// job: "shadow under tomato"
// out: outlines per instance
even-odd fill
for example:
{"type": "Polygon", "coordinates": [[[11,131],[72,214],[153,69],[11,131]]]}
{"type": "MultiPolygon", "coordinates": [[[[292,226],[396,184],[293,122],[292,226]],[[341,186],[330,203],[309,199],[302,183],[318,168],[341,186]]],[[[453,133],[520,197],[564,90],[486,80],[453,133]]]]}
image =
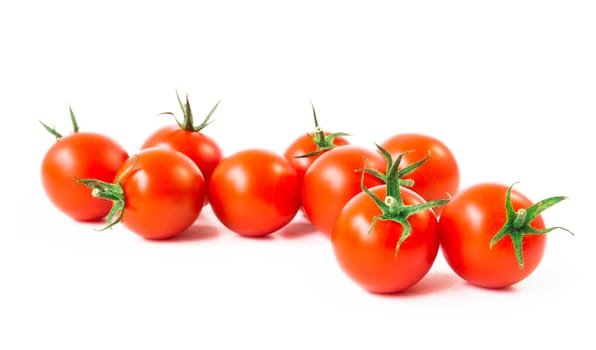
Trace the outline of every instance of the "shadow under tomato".
{"type": "Polygon", "coordinates": [[[421,280],[413,286],[401,292],[396,293],[378,294],[381,296],[392,298],[422,296],[440,292],[453,287],[459,283],[463,283],[459,277],[451,273],[439,272],[433,272],[431,271],[421,280]]]}
{"type": "Polygon", "coordinates": [[[183,232],[169,239],[163,241],[163,242],[178,243],[208,240],[211,239],[215,239],[221,235],[221,232],[219,228],[215,226],[202,224],[194,224],[187,229],[183,232]]]}
{"type": "Polygon", "coordinates": [[[473,288],[480,291],[484,291],[488,293],[500,293],[498,294],[512,293],[516,291],[516,289],[515,285],[505,286],[507,287],[493,288],[483,287],[472,284],[468,282],[465,282],[466,287],[471,288],[473,288]]]}
{"type": "Polygon", "coordinates": [[[317,229],[310,222],[303,220],[297,221],[292,221],[278,232],[277,235],[282,238],[289,239],[297,239],[313,234],[318,233],[317,229]]]}

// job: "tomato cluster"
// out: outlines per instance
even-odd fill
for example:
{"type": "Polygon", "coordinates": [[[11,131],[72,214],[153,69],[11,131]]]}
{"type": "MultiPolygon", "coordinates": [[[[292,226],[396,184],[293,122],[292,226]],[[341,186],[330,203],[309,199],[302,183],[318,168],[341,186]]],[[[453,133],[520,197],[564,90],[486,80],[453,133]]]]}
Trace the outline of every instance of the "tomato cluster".
{"type": "Polygon", "coordinates": [[[158,240],[174,237],[193,225],[206,205],[210,205],[215,216],[225,227],[241,236],[260,237],[273,233],[290,223],[300,210],[316,229],[329,237],[337,263],[356,284],[373,293],[393,293],[405,290],[419,282],[431,269],[440,250],[453,271],[470,284],[488,288],[501,288],[521,281],[538,266],[544,253],[547,233],[558,227],[546,228],[540,213],[566,197],[553,197],[534,203],[511,186],[495,183],[480,183],[461,189],[458,163],[453,153],[442,141],[429,135],[408,133],[397,134],[370,148],[349,144],[349,134],[339,132],[333,133],[321,130],[313,105],[314,133],[295,138],[281,153],[263,149],[247,149],[225,156],[216,141],[203,132],[220,102],[213,107],[201,124],[195,125],[188,97],[183,101],[176,95],[184,117],[174,125],[164,127],[147,136],[139,151],[130,156],[116,141],[105,135],[79,131],[74,114],[70,109],[73,132],[65,137],[42,122],[43,126],[58,139],[43,158],[41,169],[42,184],[50,201],[65,214],[79,221],[106,220],[105,230],[121,222],[131,231],[147,239],[158,240]]]}

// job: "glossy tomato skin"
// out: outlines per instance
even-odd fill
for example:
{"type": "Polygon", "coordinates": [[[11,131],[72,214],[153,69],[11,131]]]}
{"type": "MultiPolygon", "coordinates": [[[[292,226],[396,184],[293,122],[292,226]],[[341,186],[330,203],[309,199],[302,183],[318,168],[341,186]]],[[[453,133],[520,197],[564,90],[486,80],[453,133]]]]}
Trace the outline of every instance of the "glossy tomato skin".
{"type": "Polygon", "coordinates": [[[195,222],[202,210],[206,189],[203,176],[196,164],[186,156],[178,152],[166,149],[156,148],[148,148],[139,152],[124,163],[116,175],[116,179],[121,176],[120,180],[125,196],[125,207],[121,223],[133,232],[147,239],[156,240],[171,238],[187,229],[195,222]]]}
{"type": "Polygon", "coordinates": [[[223,153],[217,142],[209,136],[201,132],[186,130],[177,125],[171,125],[160,128],[148,137],[142,145],[141,149],[153,147],[164,147],[178,151],[189,157],[200,169],[205,180],[207,185],[210,180],[212,172],[223,157],[223,153]]]}
{"type": "MultiPolygon", "coordinates": [[[[329,150],[321,155],[308,169],[305,174],[301,188],[301,199],[304,212],[312,224],[322,233],[330,235],[337,217],[346,203],[355,195],[361,192],[362,169],[366,163],[366,167],[384,173],[386,169],[386,162],[379,154],[371,149],[356,145],[346,145],[329,150]]],[[[383,181],[369,174],[364,175],[364,184],[367,188],[382,184],[383,181]]]]}
{"type": "Polygon", "coordinates": [[[214,171],[208,189],[208,194],[212,210],[221,223],[232,231],[242,236],[255,237],[260,237],[268,235],[280,229],[289,223],[295,216],[300,205],[299,186],[299,181],[295,170],[283,156],[269,150],[257,149],[246,149],[223,158],[214,171]]]}
{"type": "MultiPolygon", "coordinates": [[[[433,212],[429,209],[416,213],[408,218],[412,229],[411,233],[400,246],[396,257],[395,252],[396,246],[403,231],[403,226],[393,221],[378,220],[372,231],[368,233],[374,217],[381,214],[381,210],[368,194],[361,192],[348,201],[338,217],[332,231],[331,238],[334,253],[337,261],[342,270],[356,283],[364,289],[373,293],[395,293],[403,291],[418,283],[430,270],[436,258],[439,248],[439,239],[437,219],[433,212]]],[[[400,191],[405,205],[410,205],[424,203],[424,199],[413,191],[402,187],[400,191]]],[[[382,185],[374,187],[370,190],[381,199],[385,198],[386,186],[382,185]]]]}
{"type": "MultiPolygon", "coordinates": [[[[411,189],[422,196],[427,201],[445,199],[449,195],[453,196],[459,190],[460,182],[460,175],[458,163],[454,155],[444,142],[436,138],[429,135],[413,133],[404,133],[391,136],[379,145],[389,152],[393,158],[397,157],[400,153],[408,152],[403,156],[400,167],[402,169],[407,166],[423,159],[427,156],[430,150],[430,156],[428,160],[412,173],[404,177],[414,180],[414,184],[411,189]]],[[[442,207],[435,207],[434,210],[437,214],[440,214],[442,207]]]]}
{"type": "MultiPolygon", "coordinates": [[[[474,185],[462,190],[451,199],[448,204],[444,206],[439,222],[439,230],[441,238],[441,250],[447,262],[454,272],[472,285],[488,288],[503,288],[514,284],[524,279],[534,271],[542,259],[546,245],[546,235],[542,234],[523,235],[523,247],[524,267],[520,268],[516,259],[512,242],[509,236],[505,236],[490,249],[490,241],[505,223],[506,214],[505,203],[507,186],[496,183],[482,183],[474,185]]],[[[531,207],[532,201],[516,190],[511,191],[511,199],[514,210],[531,207]]],[[[544,228],[544,222],[540,214],[532,221],[531,226],[540,229],[544,228]]]]}
{"type": "Polygon", "coordinates": [[[55,207],[65,214],[78,221],[92,221],[101,219],[108,213],[112,205],[110,201],[92,197],[90,188],[76,182],[76,178],[95,178],[107,182],[111,181],[118,170],[129,156],[123,147],[110,137],[98,133],[78,132],[59,138],[47,151],[42,161],[41,168],[41,178],[43,187],[48,197],[55,207]]]}
{"type": "MultiPolygon", "coordinates": [[[[296,171],[301,183],[304,175],[309,166],[324,153],[330,149],[323,150],[315,155],[307,157],[296,157],[317,151],[317,146],[313,139],[313,135],[306,134],[297,138],[288,146],[283,155],[290,163],[296,171]]],[[[333,141],[336,147],[341,146],[348,145],[349,141],[345,138],[340,136],[336,136],[333,141]]],[[[332,134],[329,132],[324,132],[325,137],[332,134]]]]}

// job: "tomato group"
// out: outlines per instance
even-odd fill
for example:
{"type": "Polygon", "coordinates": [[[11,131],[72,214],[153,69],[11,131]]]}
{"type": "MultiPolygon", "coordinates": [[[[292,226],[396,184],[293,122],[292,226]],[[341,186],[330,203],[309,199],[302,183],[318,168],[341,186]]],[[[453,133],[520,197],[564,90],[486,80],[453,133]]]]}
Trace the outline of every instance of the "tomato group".
{"type": "Polygon", "coordinates": [[[272,233],[286,225],[295,217],[300,205],[299,180],[295,170],[284,157],[268,150],[258,149],[246,149],[225,157],[214,170],[208,189],[208,194],[212,210],[221,223],[232,231],[240,235],[253,237],[264,236],[272,233]]]}
{"type": "MultiPolygon", "coordinates": [[[[386,164],[381,155],[371,149],[355,145],[345,145],[328,151],[321,155],[306,171],[301,188],[301,196],[302,206],[307,217],[316,228],[326,235],[330,235],[337,217],[345,204],[355,195],[361,191],[361,172],[364,166],[385,173],[386,164]]],[[[370,187],[382,184],[384,181],[366,173],[363,180],[366,187],[370,187]]]]}
{"type": "Polygon", "coordinates": [[[82,132],[78,130],[78,126],[71,108],[71,119],[74,129],[72,134],[63,136],[53,129],[42,123],[46,129],[57,138],[56,142],[48,149],[42,160],[41,169],[41,182],[47,196],[56,208],[65,214],[78,221],[92,221],[101,219],[110,211],[111,205],[109,201],[92,197],[89,189],[76,182],[77,177],[85,178],[90,177],[106,181],[111,181],[116,173],[129,156],[123,147],[115,140],[105,135],[92,132],[82,132]]]}
{"type": "Polygon", "coordinates": [[[542,260],[546,245],[546,233],[553,229],[546,229],[540,212],[565,197],[552,197],[534,206],[532,201],[521,193],[507,186],[497,183],[479,183],[460,191],[444,206],[439,222],[442,252],[447,262],[456,274],[471,284],[488,288],[500,288],[512,285],[524,279],[534,271],[542,260]]]}
{"type": "Polygon", "coordinates": [[[105,183],[91,179],[82,179],[78,181],[93,188],[93,194],[98,197],[114,200],[113,207],[108,218],[108,228],[120,222],[131,231],[147,239],[155,240],[171,238],[184,231],[195,222],[202,210],[206,191],[204,179],[198,167],[187,157],[181,153],[166,149],[156,148],[149,148],[138,152],[135,156],[130,158],[121,166],[112,183],[105,183]]]}
{"type": "MultiPolygon", "coordinates": [[[[432,136],[423,134],[411,133],[395,134],[379,144],[394,157],[405,152],[401,166],[404,168],[422,160],[428,156],[428,159],[415,171],[405,176],[405,178],[414,180],[413,185],[411,189],[422,196],[425,200],[429,201],[442,199],[456,194],[459,188],[460,182],[459,166],[455,157],[451,151],[444,142],[432,136]]],[[[433,208],[438,215],[441,211],[441,207],[433,208]]]]}
{"type": "Polygon", "coordinates": [[[203,133],[219,103],[215,104],[201,124],[195,126],[188,96],[184,101],[175,93],[184,117],[173,125],[159,128],[145,138],[138,152],[131,157],[116,141],[103,134],[80,132],[71,108],[70,112],[74,133],[65,137],[42,122],[43,127],[58,139],[46,152],[41,165],[41,180],[48,198],[60,211],[79,221],[106,219],[103,231],[121,222],[128,230],[146,239],[159,240],[171,238],[185,231],[197,221],[204,207],[209,205],[212,213],[225,228],[243,237],[264,237],[282,229],[292,221],[300,209],[316,230],[329,238],[334,256],[340,268],[352,281],[371,293],[399,293],[414,286],[430,271],[440,250],[452,271],[471,285],[487,288],[501,288],[513,285],[528,277],[539,265],[545,253],[547,233],[559,227],[546,228],[540,213],[566,198],[552,197],[534,203],[511,186],[494,183],[480,183],[460,190],[460,168],[454,155],[444,142],[430,135],[411,133],[396,134],[370,148],[349,143],[344,132],[331,133],[321,129],[313,106],[314,132],[293,139],[282,154],[267,149],[245,148],[225,157],[217,141],[203,133]]]}

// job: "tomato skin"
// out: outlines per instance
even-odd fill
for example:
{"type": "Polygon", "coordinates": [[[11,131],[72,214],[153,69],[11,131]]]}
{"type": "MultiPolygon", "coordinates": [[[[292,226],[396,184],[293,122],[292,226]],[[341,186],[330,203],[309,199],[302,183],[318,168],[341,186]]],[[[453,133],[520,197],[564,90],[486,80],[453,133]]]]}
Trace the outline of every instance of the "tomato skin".
{"type": "MultiPolygon", "coordinates": [[[[350,278],[364,289],[373,293],[395,293],[403,291],[411,287],[421,280],[430,270],[436,258],[439,248],[439,239],[437,219],[432,210],[428,209],[412,215],[408,219],[412,229],[411,233],[400,246],[396,257],[395,249],[403,230],[403,226],[393,221],[378,220],[373,230],[367,235],[374,217],[381,214],[381,210],[368,194],[361,192],[348,201],[338,217],[331,235],[331,241],[336,259],[341,268],[350,278]]],[[[405,205],[411,205],[424,203],[424,199],[414,192],[406,188],[402,187],[400,191],[405,205]]],[[[385,198],[386,192],[386,186],[382,185],[369,189],[381,199],[385,198]]]]}
{"type": "MultiPolygon", "coordinates": [[[[427,156],[430,150],[430,156],[428,160],[412,173],[405,176],[405,178],[409,178],[414,180],[414,184],[411,189],[422,196],[427,201],[437,200],[447,198],[448,194],[452,196],[457,193],[460,185],[460,176],[459,167],[456,158],[443,141],[429,135],[410,133],[403,133],[391,136],[379,145],[389,152],[393,158],[404,152],[409,152],[403,155],[400,168],[403,168],[422,159],[427,156]]],[[[438,216],[443,207],[435,207],[434,209],[438,216]]]]}
{"type": "Polygon", "coordinates": [[[194,162],[181,153],[166,149],[156,148],[148,148],[139,152],[124,163],[116,175],[116,179],[121,176],[120,180],[125,196],[125,205],[121,223],[133,232],[147,239],[156,240],[171,238],[187,229],[195,222],[202,210],[206,189],[203,176],[194,162]]]}
{"type": "MultiPolygon", "coordinates": [[[[306,134],[297,138],[288,146],[283,155],[290,163],[296,171],[301,183],[303,179],[306,171],[310,165],[324,153],[330,149],[324,150],[315,155],[307,157],[296,157],[317,151],[317,145],[313,140],[313,135],[306,134]]],[[[336,147],[341,146],[348,145],[349,141],[345,138],[340,136],[336,136],[333,141],[336,147]]],[[[325,137],[332,134],[329,132],[324,132],[325,137]]]]}
{"type": "Polygon", "coordinates": [[[141,149],[153,147],[164,147],[178,151],[189,157],[200,169],[205,180],[207,185],[210,180],[212,172],[223,157],[223,153],[217,142],[212,138],[201,132],[185,130],[176,125],[171,125],[160,128],[148,137],[142,145],[141,149]]]}
{"type": "MultiPolygon", "coordinates": [[[[439,230],[441,238],[441,250],[448,264],[455,273],[472,285],[488,288],[503,288],[514,284],[524,279],[534,271],[542,259],[546,245],[546,235],[542,234],[523,235],[523,247],[524,267],[520,268],[516,259],[512,242],[510,236],[505,236],[490,249],[489,245],[492,238],[501,228],[505,222],[506,216],[505,202],[507,186],[496,183],[482,183],[474,185],[462,190],[451,199],[449,203],[444,206],[439,222],[439,230]]],[[[532,201],[516,190],[511,191],[511,199],[514,210],[531,207],[532,201]]],[[[539,214],[531,223],[532,228],[544,229],[544,221],[539,214]]]]}
{"type": "Polygon", "coordinates": [[[101,219],[108,213],[111,207],[111,202],[106,200],[92,197],[90,188],[76,182],[76,178],[95,178],[105,181],[111,181],[120,167],[129,156],[122,146],[110,137],[101,134],[89,132],[76,132],[69,135],[59,138],[48,150],[44,156],[41,166],[41,178],[43,187],[50,201],[63,213],[78,221],[92,221],[101,219]]]}
{"type": "MultiPolygon", "coordinates": [[[[366,163],[366,167],[384,173],[386,169],[386,162],[378,153],[370,149],[355,145],[345,145],[327,151],[314,161],[305,173],[301,189],[301,199],[304,212],[313,225],[322,233],[330,235],[337,217],[346,203],[355,195],[361,192],[361,181],[362,175],[361,171],[366,163]]],[[[364,186],[371,187],[382,184],[383,181],[369,174],[364,175],[364,186]]]]}
{"type": "Polygon", "coordinates": [[[268,235],[280,229],[289,223],[295,216],[300,206],[299,181],[296,172],[283,156],[269,150],[257,149],[245,149],[223,158],[214,171],[208,189],[208,194],[212,210],[221,223],[232,231],[242,236],[255,237],[260,237],[268,235]]]}

